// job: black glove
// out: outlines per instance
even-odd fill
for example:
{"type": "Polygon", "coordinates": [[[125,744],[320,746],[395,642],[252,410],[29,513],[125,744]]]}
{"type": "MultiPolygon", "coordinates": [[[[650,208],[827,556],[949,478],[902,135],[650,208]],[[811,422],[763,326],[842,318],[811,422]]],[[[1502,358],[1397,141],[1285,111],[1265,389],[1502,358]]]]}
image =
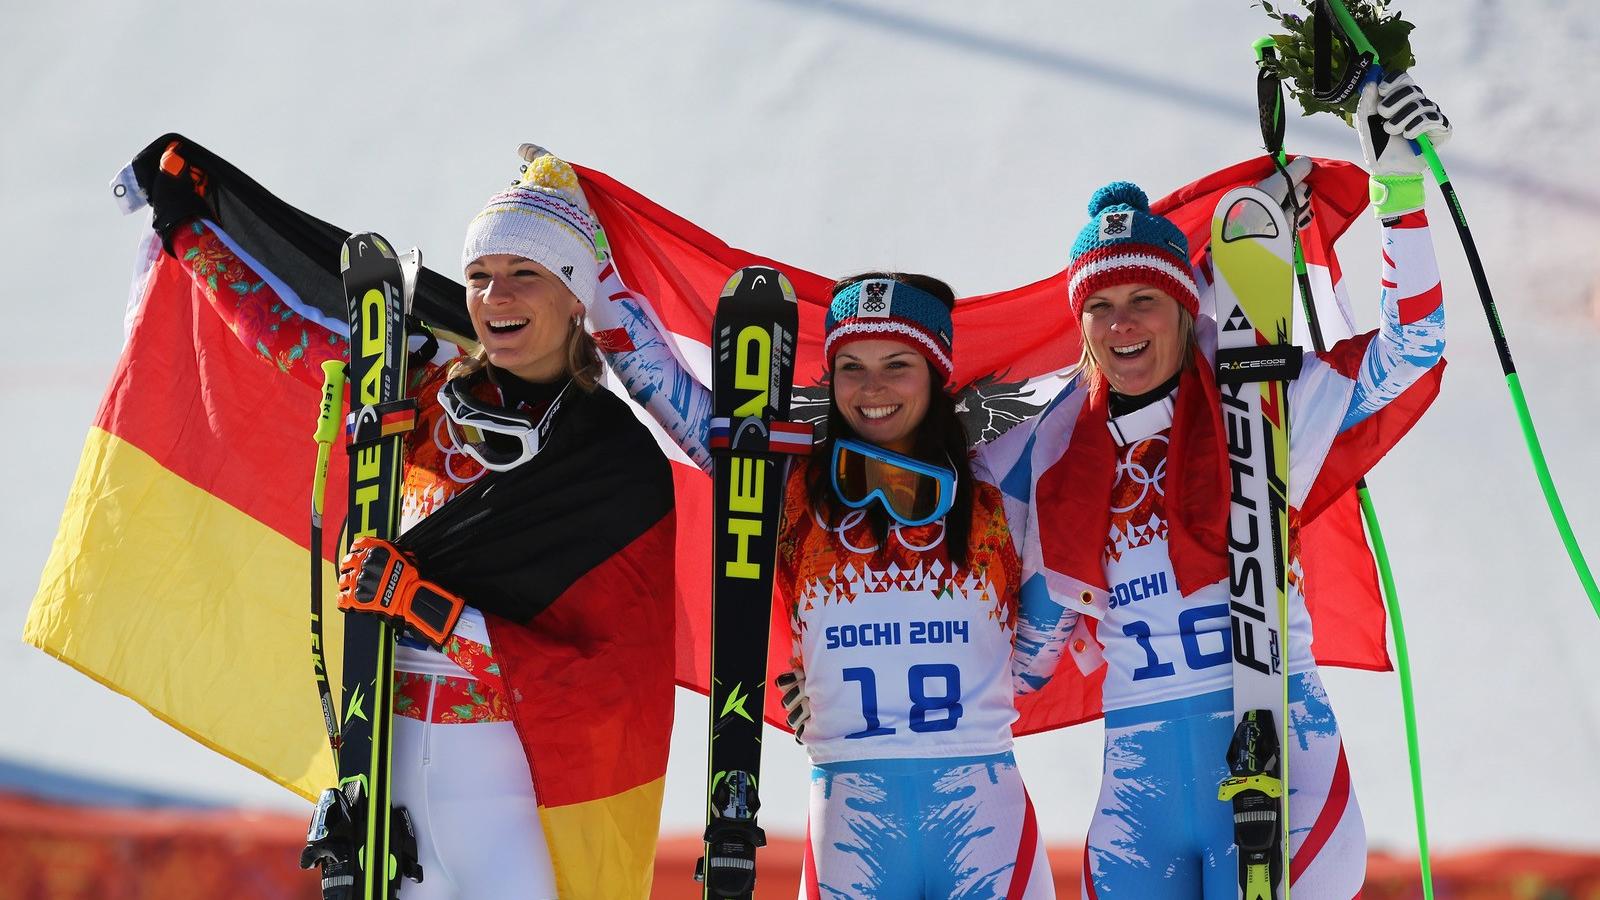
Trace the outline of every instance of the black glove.
{"type": "Polygon", "coordinates": [[[205,172],[193,166],[181,156],[179,141],[173,141],[163,153],[153,173],[152,183],[144,185],[153,213],[153,227],[160,234],[165,251],[173,257],[173,237],[180,227],[197,218],[215,218],[215,213],[206,197],[208,180],[205,172]]]}
{"type": "Polygon", "coordinates": [[[796,742],[803,743],[803,732],[811,717],[810,705],[805,692],[805,676],[803,670],[794,667],[790,672],[779,674],[774,680],[775,686],[782,692],[781,701],[786,711],[786,719],[790,727],[794,729],[796,742]]]}

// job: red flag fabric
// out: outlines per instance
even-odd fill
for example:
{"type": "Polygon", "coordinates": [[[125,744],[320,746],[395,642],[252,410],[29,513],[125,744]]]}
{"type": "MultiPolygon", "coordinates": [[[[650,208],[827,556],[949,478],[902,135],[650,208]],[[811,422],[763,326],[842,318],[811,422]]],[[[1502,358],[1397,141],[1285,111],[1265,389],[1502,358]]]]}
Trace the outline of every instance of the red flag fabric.
{"type": "MultiPolygon", "coordinates": [[[[817,385],[823,373],[823,323],[833,279],[736,248],[603,173],[575,165],[604,231],[621,278],[657,315],[679,344],[708,345],[715,298],[734,269],[751,265],[775,266],[791,279],[801,306],[796,385],[817,385]]],[[[957,349],[955,385],[967,386],[990,378],[1025,382],[1069,367],[1081,353],[1081,337],[1066,303],[1065,271],[1023,287],[958,300],[954,313],[957,349]]],[[[1302,561],[1316,628],[1316,655],[1322,664],[1388,669],[1383,605],[1352,491],[1343,495],[1302,537],[1310,543],[1302,561]]],[[[678,681],[705,693],[709,676],[710,525],[705,476],[686,463],[674,469],[679,493],[678,681]]],[[[1367,206],[1366,173],[1350,163],[1318,159],[1310,178],[1314,216],[1307,256],[1338,280],[1333,244],[1367,206]]],[[[1203,262],[1215,203],[1230,189],[1259,182],[1275,170],[1270,157],[1247,160],[1201,178],[1152,203],[1152,210],[1168,217],[1188,235],[1193,263],[1203,262]]],[[[1058,727],[1098,716],[1099,673],[1088,679],[1070,679],[1023,699],[1018,735],[1058,727]]],[[[787,669],[789,640],[782,616],[774,615],[769,668],[773,674],[787,669]]],[[[784,728],[775,693],[768,694],[767,720],[784,728]]],[[[1032,399],[1043,403],[1049,396],[1035,392],[1032,399]]]]}

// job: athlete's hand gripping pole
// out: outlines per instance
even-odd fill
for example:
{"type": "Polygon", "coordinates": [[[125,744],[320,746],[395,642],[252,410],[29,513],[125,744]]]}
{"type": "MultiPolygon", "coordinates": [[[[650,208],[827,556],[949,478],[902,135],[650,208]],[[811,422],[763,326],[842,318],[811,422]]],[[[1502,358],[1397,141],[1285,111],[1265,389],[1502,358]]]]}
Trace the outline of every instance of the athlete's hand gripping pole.
{"type": "MultiPolygon", "coordinates": [[[[1579,546],[1548,468],[1492,294],[1491,289],[1459,198],[1436,152],[1436,142],[1425,128],[1411,140],[1414,152],[1425,162],[1448,205],[1479,296],[1534,469],[1549,510],[1576,574],[1596,614],[1600,617],[1600,589],[1579,546]]],[[[1319,10],[1327,10],[1359,57],[1337,100],[1347,96],[1353,85],[1383,80],[1382,60],[1341,0],[1316,0],[1319,10]]],[[[1319,36],[1318,42],[1323,44],[1327,40],[1319,36]]]]}

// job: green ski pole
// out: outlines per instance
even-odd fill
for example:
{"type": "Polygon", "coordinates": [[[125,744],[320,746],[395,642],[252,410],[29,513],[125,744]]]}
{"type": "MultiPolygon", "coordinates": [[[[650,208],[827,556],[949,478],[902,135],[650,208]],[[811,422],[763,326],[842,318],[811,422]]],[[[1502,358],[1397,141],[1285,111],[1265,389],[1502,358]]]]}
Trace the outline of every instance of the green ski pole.
{"type": "Polygon", "coordinates": [[[331,447],[340,434],[340,416],[345,378],[345,364],[338,360],[327,360],[322,365],[324,378],[314,439],[318,445],[313,482],[310,540],[311,576],[311,618],[313,665],[327,738],[336,760],[340,741],[340,731],[326,670],[322,621],[323,607],[323,562],[322,557],[324,504],[331,447]]]}
{"type": "MultiPolygon", "coordinates": [[[[1408,646],[1389,556],[1369,489],[1363,477],[1357,483],[1356,488],[1380,575],[1396,648],[1397,669],[1400,683],[1419,850],[1419,859],[1424,899],[1434,900],[1419,743],[1408,646]]],[[[1263,138],[1268,152],[1274,155],[1281,171],[1288,164],[1283,146],[1285,116],[1279,79],[1270,69],[1274,54],[1274,41],[1265,36],[1254,44],[1258,66],[1258,105],[1263,138]]],[[[1313,346],[1319,353],[1327,348],[1322,331],[1298,234],[1294,246],[1294,266],[1313,346]]]]}
{"type": "MultiPolygon", "coordinates": [[[[1413,144],[1424,159],[1449,207],[1482,304],[1505,378],[1536,474],[1550,512],[1575,571],[1596,614],[1600,617],[1600,590],[1579,546],[1548,468],[1480,257],[1458,196],[1428,135],[1423,134],[1413,144]]],[[[1356,50],[1370,62],[1362,81],[1382,78],[1382,62],[1341,0],[1323,0],[1356,50]]]]}

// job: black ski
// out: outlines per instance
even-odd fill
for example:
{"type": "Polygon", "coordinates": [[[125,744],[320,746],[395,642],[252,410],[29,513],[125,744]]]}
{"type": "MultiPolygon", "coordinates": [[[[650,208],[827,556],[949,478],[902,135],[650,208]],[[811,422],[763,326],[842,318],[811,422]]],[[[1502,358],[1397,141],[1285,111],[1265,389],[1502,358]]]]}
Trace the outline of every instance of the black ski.
{"type": "Polygon", "coordinates": [[[756,848],[764,845],[764,833],[756,823],[768,644],[775,559],[789,455],[808,453],[811,445],[811,426],[788,422],[799,314],[791,284],[778,270],[764,267],[746,267],[734,273],[721,293],[714,317],[713,404],[710,444],[714,458],[713,495],[712,666],[706,847],[696,871],[707,898],[751,898],[754,889],[756,848]]]}
{"type": "MultiPolygon", "coordinates": [[[[391,810],[391,715],[395,632],[391,625],[369,614],[345,617],[338,735],[334,736],[339,785],[323,792],[315,811],[301,859],[302,868],[320,865],[324,900],[388,900],[398,895],[400,875],[421,881],[414,834],[403,810],[391,810]]],[[[401,259],[379,235],[366,233],[349,236],[341,253],[341,266],[350,322],[348,451],[349,455],[349,540],[368,535],[392,539],[398,532],[404,434],[415,423],[415,401],[405,398],[407,347],[405,321],[421,262],[416,250],[401,259]]]]}

